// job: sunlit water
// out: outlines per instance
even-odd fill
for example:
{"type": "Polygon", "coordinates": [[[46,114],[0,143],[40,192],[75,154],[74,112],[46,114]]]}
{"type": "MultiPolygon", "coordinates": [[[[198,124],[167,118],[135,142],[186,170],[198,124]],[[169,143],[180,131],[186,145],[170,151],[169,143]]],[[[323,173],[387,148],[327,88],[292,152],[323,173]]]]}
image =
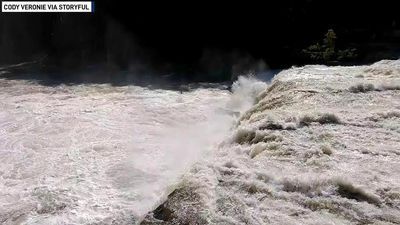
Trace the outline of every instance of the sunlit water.
{"type": "Polygon", "coordinates": [[[230,137],[224,140],[208,159],[194,165],[192,170],[186,174],[181,185],[155,213],[147,215],[145,221],[151,224],[179,224],[257,225],[268,224],[281,225],[316,224],[400,224],[400,60],[384,60],[368,66],[333,66],[311,65],[285,70],[276,75],[269,86],[259,94],[255,104],[240,117],[230,137]]]}
{"type": "MultiPolygon", "coordinates": [[[[143,215],[160,203],[179,181],[180,176],[195,162],[204,155],[224,138],[236,119],[234,115],[252,105],[251,88],[241,88],[238,83],[235,89],[244,93],[232,94],[226,90],[215,88],[200,88],[185,92],[166,90],[152,90],[134,85],[115,87],[108,85],[70,85],[45,86],[29,81],[0,79],[0,223],[7,224],[100,224],[137,222],[143,215]]],[[[252,85],[255,81],[242,78],[244,85],[252,85]]],[[[263,84],[259,82],[257,87],[261,88],[263,84]]]]}

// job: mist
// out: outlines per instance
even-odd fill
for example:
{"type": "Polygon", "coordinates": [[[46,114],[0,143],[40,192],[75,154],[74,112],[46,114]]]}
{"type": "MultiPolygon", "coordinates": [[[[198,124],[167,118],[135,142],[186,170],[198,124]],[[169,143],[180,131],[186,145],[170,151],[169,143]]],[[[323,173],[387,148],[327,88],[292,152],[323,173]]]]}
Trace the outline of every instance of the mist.
{"type": "Polygon", "coordinates": [[[77,224],[141,224],[145,225],[166,224],[305,224],[400,223],[398,164],[399,129],[400,19],[396,3],[381,1],[377,4],[339,1],[329,4],[317,0],[267,2],[263,4],[190,2],[175,4],[171,2],[133,2],[127,3],[105,0],[96,0],[94,13],[0,13],[0,223],[8,225],[77,224]]]}

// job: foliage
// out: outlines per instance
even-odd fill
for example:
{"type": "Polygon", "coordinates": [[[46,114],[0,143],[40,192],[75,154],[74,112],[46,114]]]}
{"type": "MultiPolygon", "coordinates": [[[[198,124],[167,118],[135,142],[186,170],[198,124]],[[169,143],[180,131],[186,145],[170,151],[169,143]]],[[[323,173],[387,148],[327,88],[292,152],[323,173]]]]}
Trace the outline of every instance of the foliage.
{"type": "Polygon", "coordinates": [[[339,49],[341,50],[336,49],[336,44],[337,36],[333,29],[329,29],[325,35],[325,37],[322,41],[322,44],[318,42],[302,50],[302,52],[305,56],[313,61],[326,63],[330,63],[340,61],[344,61],[353,59],[357,57],[357,51],[355,48],[339,49]]]}

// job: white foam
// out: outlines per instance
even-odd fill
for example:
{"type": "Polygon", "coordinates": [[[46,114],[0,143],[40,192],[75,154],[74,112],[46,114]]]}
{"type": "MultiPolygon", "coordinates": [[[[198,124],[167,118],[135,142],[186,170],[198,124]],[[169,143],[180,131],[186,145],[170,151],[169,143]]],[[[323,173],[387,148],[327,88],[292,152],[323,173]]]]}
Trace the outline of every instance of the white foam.
{"type": "MultiPolygon", "coordinates": [[[[369,66],[333,67],[315,65],[288,69],[275,76],[271,85],[258,96],[255,104],[241,116],[230,137],[225,140],[208,160],[196,165],[194,170],[186,175],[184,184],[164,205],[173,215],[166,218],[168,223],[192,223],[227,224],[352,224],[359,223],[382,224],[400,224],[400,154],[399,150],[400,142],[400,97],[398,85],[400,81],[400,60],[395,61],[382,61],[369,66]],[[353,88],[357,83],[372,84],[376,87],[385,84],[384,88],[353,88]]],[[[145,221],[154,221],[150,213],[145,221]]]]}
{"type": "MultiPolygon", "coordinates": [[[[32,82],[0,79],[0,224],[79,224],[112,223],[122,224],[136,221],[166,197],[184,172],[213,146],[223,140],[235,119],[231,111],[243,110],[247,99],[235,100],[241,109],[229,104],[231,100],[231,92],[218,89],[198,89],[188,92],[180,93],[176,91],[155,90],[134,86],[115,87],[108,85],[43,86],[32,82]]],[[[251,82],[241,78],[240,82],[251,82]]]]}

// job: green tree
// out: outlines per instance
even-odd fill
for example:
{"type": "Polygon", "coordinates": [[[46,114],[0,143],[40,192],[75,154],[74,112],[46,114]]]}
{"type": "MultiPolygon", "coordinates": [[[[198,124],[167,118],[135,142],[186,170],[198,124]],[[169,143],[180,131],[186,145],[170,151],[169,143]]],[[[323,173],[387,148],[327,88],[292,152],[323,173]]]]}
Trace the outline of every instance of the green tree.
{"type": "Polygon", "coordinates": [[[336,50],[336,42],[337,36],[333,29],[329,29],[325,35],[325,37],[322,41],[322,45],[320,41],[315,44],[311,45],[305,49],[302,50],[303,54],[310,59],[317,62],[331,63],[332,62],[352,59],[357,57],[356,50],[357,49],[351,48],[340,50],[336,50]]]}

